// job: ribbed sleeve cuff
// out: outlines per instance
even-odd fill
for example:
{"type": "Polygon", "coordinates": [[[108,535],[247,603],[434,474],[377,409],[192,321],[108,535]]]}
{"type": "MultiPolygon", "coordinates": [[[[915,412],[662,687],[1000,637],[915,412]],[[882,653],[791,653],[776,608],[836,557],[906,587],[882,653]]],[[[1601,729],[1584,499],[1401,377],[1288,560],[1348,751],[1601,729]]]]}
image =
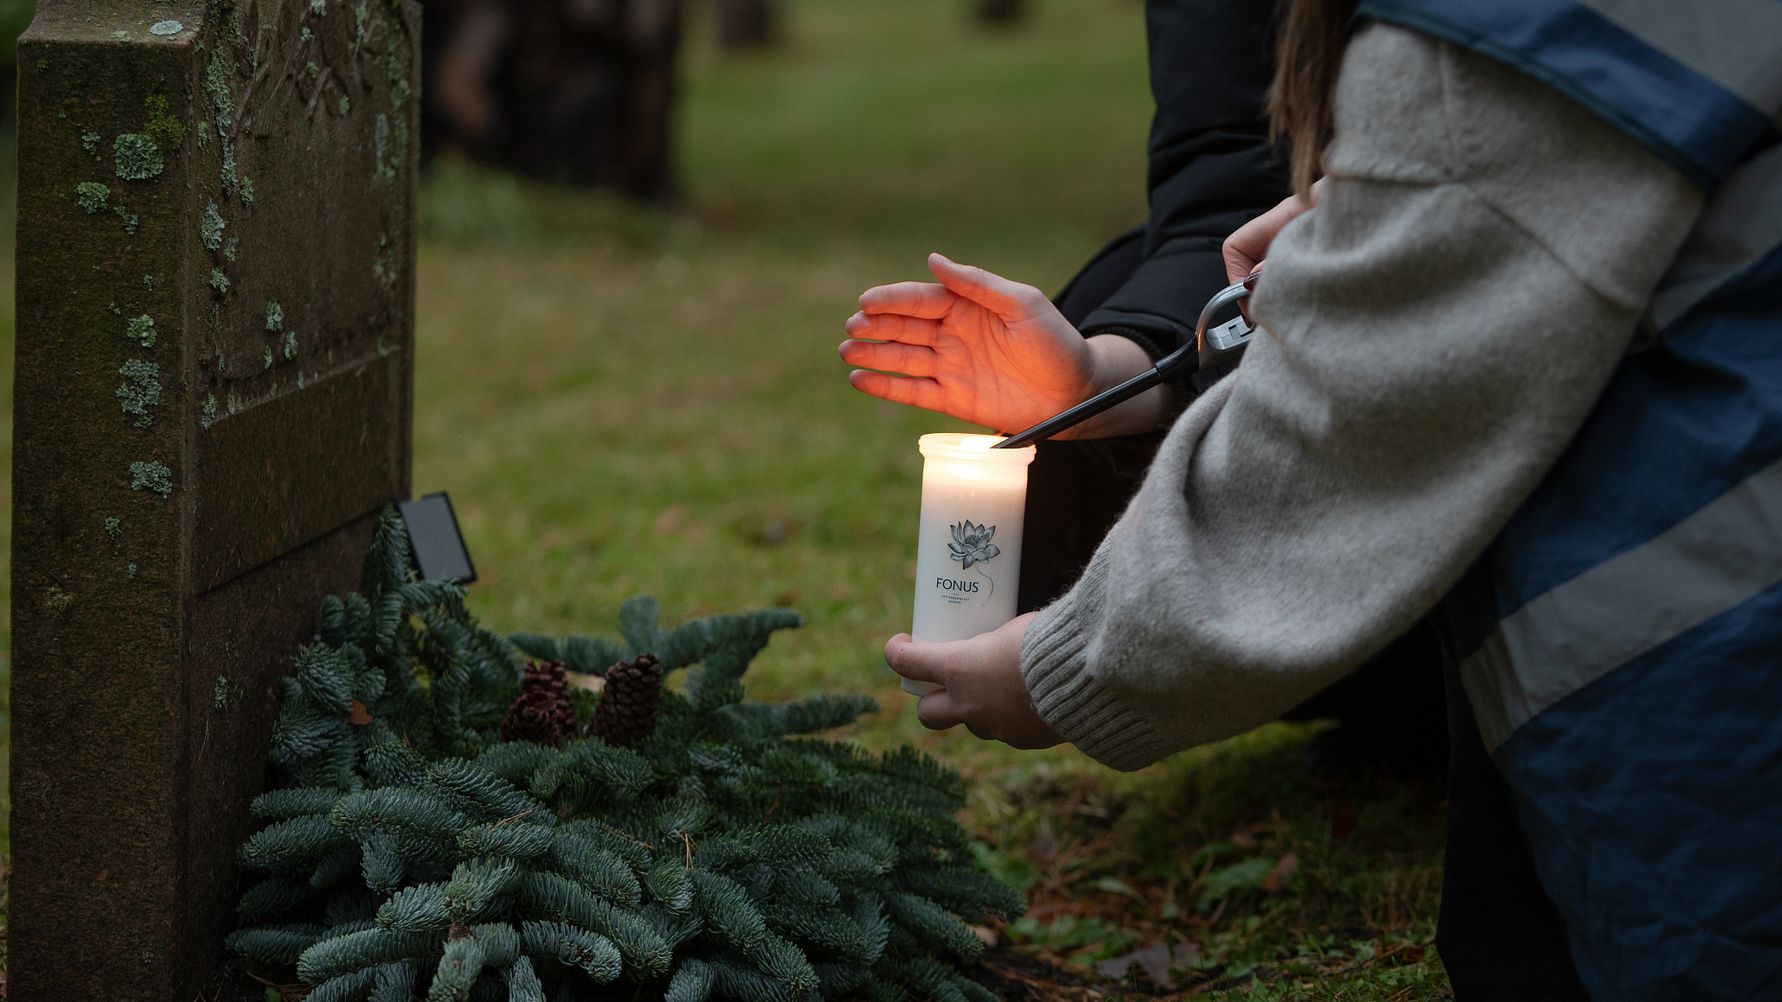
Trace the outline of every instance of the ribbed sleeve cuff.
{"type": "Polygon", "coordinates": [[[1025,633],[1019,664],[1037,712],[1059,734],[1089,756],[1113,768],[1128,771],[1144,767],[1162,757],[1164,749],[1154,729],[1103,685],[1086,663],[1089,638],[1077,616],[1078,592],[1097,570],[1095,562],[1077,588],[1035,616],[1025,633]]]}
{"type": "Polygon", "coordinates": [[[1118,335],[1135,342],[1154,363],[1175,348],[1173,344],[1168,345],[1159,337],[1135,327],[1118,324],[1086,325],[1079,329],[1084,337],[1108,334],[1118,335]]]}

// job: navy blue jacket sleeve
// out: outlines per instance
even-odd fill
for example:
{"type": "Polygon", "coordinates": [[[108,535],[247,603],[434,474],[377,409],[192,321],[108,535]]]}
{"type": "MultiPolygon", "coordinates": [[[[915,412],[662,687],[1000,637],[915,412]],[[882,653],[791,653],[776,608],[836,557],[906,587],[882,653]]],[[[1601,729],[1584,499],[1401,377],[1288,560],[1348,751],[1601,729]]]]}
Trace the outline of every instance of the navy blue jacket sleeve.
{"type": "Polygon", "coordinates": [[[1156,106],[1148,147],[1149,214],[1142,240],[1141,263],[1124,284],[1079,325],[1085,335],[1115,331],[1135,340],[1155,358],[1190,340],[1198,313],[1210,296],[1226,284],[1220,246],[1232,231],[1283,199],[1289,190],[1284,153],[1268,141],[1265,113],[1266,92],[1273,73],[1273,4],[1256,0],[1146,0],[1151,84],[1156,106]]]}

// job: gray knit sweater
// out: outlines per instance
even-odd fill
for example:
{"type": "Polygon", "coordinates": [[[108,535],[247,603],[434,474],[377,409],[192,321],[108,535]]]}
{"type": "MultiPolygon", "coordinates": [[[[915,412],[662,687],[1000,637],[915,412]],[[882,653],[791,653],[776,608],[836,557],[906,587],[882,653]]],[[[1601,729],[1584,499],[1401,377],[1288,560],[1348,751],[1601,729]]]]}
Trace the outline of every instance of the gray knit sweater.
{"type": "Polygon", "coordinates": [[[1233,735],[1277,716],[1375,653],[1442,597],[1532,490],[1586,416],[1630,343],[1649,296],[1699,211],[1702,195],[1655,157],[1580,107],[1516,70],[1404,29],[1367,25],[1351,41],[1336,97],[1337,129],[1320,204],[1276,238],[1252,311],[1263,327],[1240,369],[1178,418],[1140,490],[1072,590],[1034,618],[1023,643],[1020,665],[1039,714],[1080,749],[1114,768],[1135,769],[1179,749],[1233,735]]]}

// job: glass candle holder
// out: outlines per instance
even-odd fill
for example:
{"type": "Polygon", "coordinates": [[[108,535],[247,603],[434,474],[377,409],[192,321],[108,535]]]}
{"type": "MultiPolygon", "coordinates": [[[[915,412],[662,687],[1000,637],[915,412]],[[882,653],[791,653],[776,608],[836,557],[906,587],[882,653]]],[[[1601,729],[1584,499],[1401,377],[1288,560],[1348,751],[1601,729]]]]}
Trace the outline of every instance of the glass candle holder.
{"type": "MultiPolygon", "coordinates": [[[[993,449],[1000,436],[946,433],[923,435],[918,442],[924,461],[912,636],[918,641],[949,641],[969,638],[998,628],[1016,616],[1028,465],[1035,455],[1035,448],[993,449]]],[[[935,685],[903,679],[903,690],[918,695],[935,690],[935,685]]]]}

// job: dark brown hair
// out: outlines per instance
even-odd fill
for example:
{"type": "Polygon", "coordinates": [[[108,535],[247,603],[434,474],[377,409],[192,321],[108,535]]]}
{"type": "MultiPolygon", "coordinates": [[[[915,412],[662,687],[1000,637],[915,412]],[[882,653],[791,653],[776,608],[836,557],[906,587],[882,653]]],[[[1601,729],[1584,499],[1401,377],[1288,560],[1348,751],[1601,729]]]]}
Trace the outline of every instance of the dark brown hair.
{"type": "Polygon", "coordinates": [[[1305,198],[1319,175],[1322,156],[1334,130],[1333,95],[1349,33],[1349,24],[1359,0],[1280,0],[1275,73],[1267,99],[1271,137],[1288,141],[1291,151],[1291,181],[1294,191],[1305,198]]]}

